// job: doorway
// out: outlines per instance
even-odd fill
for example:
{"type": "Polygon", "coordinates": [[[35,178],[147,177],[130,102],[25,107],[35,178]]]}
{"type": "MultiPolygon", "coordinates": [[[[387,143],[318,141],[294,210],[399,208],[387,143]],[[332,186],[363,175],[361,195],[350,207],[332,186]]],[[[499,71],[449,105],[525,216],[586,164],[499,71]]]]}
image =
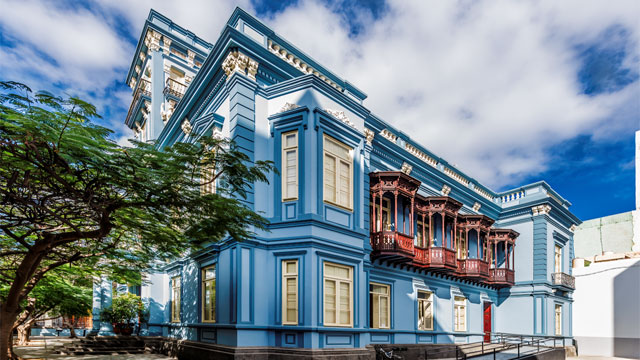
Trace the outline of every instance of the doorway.
{"type": "Polygon", "coordinates": [[[484,302],[483,305],[483,326],[484,338],[484,342],[488,343],[491,342],[491,338],[492,326],[491,320],[492,316],[491,311],[491,307],[492,303],[490,302],[484,302]]]}

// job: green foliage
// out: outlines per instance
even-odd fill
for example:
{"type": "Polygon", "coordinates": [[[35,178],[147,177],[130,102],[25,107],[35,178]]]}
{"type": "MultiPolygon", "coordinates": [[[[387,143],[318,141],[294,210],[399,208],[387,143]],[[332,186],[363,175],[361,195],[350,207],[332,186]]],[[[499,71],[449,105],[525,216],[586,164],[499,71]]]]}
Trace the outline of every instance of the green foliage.
{"type": "Polygon", "coordinates": [[[119,277],[130,277],[137,271],[148,268],[153,261],[173,259],[205,244],[231,238],[242,240],[250,237],[255,229],[265,229],[267,221],[241,202],[254,182],[267,181],[267,173],[274,169],[271,162],[260,161],[252,162],[232,141],[205,136],[193,138],[191,143],[179,143],[160,150],[154,144],[135,142],[131,148],[121,147],[109,138],[113,131],[92,122],[98,115],[94,106],[74,97],[61,97],[45,92],[33,93],[24,85],[12,82],[0,82],[0,216],[0,284],[5,287],[1,305],[6,318],[17,315],[19,306],[47,272],[67,264],[81,261],[89,263],[98,270],[109,271],[119,277]],[[212,174],[208,179],[219,183],[217,194],[203,194],[200,173],[211,170],[212,174]]]}
{"type": "Polygon", "coordinates": [[[100,317],[102,321],[107,321],[111,323],[129,323],[134,322],[139,315],[142,315],[147,311],[140,297],[134,294],[128,293],[117,295],[112,300],[112,306],[102,309],[100,317]]]}

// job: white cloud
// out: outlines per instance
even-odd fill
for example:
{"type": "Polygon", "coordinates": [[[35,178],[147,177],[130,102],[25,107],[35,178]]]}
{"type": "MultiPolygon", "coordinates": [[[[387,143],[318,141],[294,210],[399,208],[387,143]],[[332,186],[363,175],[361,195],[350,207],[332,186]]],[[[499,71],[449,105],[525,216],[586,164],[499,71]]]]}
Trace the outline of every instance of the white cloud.
{"type": "MultiPolygon", "coordinates": [[[[431,150],[487,185],[499,188],[555,166],[547,152],[550,147],[580,135],[590,135],[596,141],[606,141],[622,136],[632,136],[632,130],[638,128],[640,88],[638,81],[616,92],[590,96],[584,95],[577,77],[580,64],[575,54],[579,45],[608,42],[603,33],[613,26],[620,26],[628,32],[626,66],[637,70],[639,64],[640,2],[632,1],[418,1],[390,0],[380,18],[374,20],[370,12],[357,8],[350,19],[344,18],[343,3],[303,0],[264,20],[276,31],[328,68],[369,94],[365,103],[372,111],[431,150]],[[358,22],[361,31],[356,35],[350,33],[349,25],[358,22]]],[[[136,1],[118,2],[95,0],[86,8],[68,8],[43,0],[16,1],[0,0],[0,24],[9,36],[23,42],[19,47],[0,47],[1,75],[18,74],[28,78],[62,84],[87,93],[103,107],[116,107],[126,114],[129,92],[104,90],[124,81],[133,53],[133,47],[151,7],[213,44],[236,4],[253,13],[250,1],[136,1]]],[[[115,117],[107,121],[122,137],[127,134],[122,118],[115,117]]]]}

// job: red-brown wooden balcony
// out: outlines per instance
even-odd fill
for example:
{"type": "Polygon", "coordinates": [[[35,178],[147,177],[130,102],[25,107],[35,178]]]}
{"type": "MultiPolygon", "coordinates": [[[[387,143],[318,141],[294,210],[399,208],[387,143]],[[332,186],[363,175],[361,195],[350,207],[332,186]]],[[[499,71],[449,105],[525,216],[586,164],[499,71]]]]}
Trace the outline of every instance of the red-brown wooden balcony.
{"type": "Polygon", "coordinates": [[[489,263],[481,259],[457,259],[457,272],[459,276],[476,279],[489,279],[489,263]]]}
{"type": "Polygon", "coordinates": [[[489,280],[488,278],[488,283],[496,287],[509,287],[514,285],[514,270],[502,268],[496,269],[490,269],[489,280]]]}
{"type": "Polygon", "coordinates": [[[382,258],[386,260],[401,261],[411,261],[414,257],[414,250],[413,239],[406,235],[395,231],[379,231],[381,232],[371,233],[371,245],[373,250],[372,257],[378,258],[382,258]]]}
{"type": "Polygon", "coordinates": [[[415,256],[413,262],[416,266],[441,271],[455,271],[457,268],[455,251],[451,249],[439,247],[430,247],[428,248],[414,247],[415,256]]]}

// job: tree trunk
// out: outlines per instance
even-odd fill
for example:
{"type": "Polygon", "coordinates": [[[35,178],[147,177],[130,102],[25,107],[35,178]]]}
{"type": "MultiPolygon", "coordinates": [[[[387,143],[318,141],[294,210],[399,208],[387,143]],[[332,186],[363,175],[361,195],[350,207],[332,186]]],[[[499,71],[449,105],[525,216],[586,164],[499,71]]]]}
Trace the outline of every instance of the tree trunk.
{"type": "Polygon", "coordinates": [[[0,360],[6,360],[12,358],[12,346],[13,341],[12,337],[14,327],[13,327],[16,314],[6,311],[3,304],[0,311],[0,360]]]}
{"type": "Polygon", "coordinates": [[[21,346],[25,346],[28,345],[29,340],[32,326],[33,325],[29,322],[26,323],[17,327],[18,336],[18,340],[17,345],[21,346]]]}

